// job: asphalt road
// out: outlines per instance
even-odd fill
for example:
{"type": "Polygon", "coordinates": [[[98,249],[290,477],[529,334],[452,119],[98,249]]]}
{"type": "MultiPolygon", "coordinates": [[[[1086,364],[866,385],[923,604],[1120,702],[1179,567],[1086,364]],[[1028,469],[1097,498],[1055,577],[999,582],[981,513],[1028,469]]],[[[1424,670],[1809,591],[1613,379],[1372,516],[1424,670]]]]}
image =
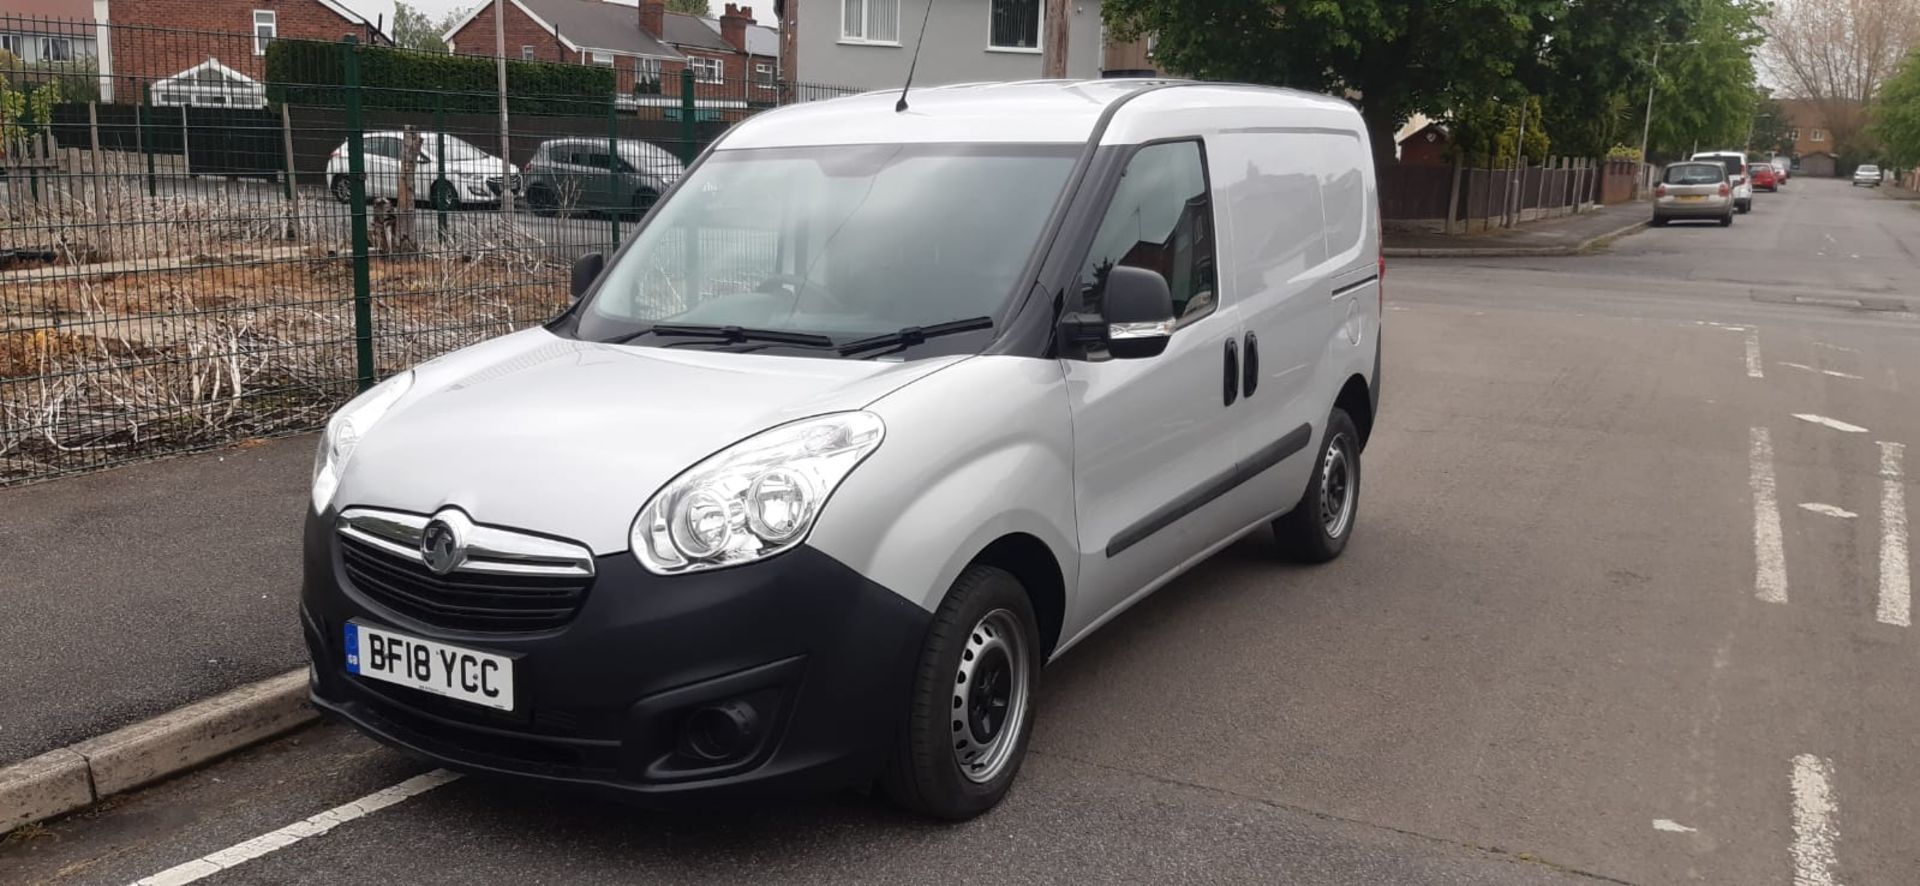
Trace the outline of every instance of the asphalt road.
{"type": "MultiPolygon", "coordinates": [[[[1919,638],[1912,627],[1904,513],[1920,507],[1920,285],[1920,207],[1830,181],[1794,180],[1733,225],[1648,230],[1594,257],[1395,262],[1388,270],[1384,414],[1370,450],[1358,534],[1341,561],[1312,569],[1275,564],[1260,537],[1232,547],[1112,623],[1045,673],[1033,757],[1008,804],[978,822],[950,828],[909,821],[858,795],[722,816],[661,816],[462,779],[201,880],[211,884],[308,882],[933,881],[1547,882],[1897,884],[1920,882],[1919,638]]],[[[299,734],[0,846],[0,882],[115,883],[146,877],[406,781],[427,768],[331,726],[299,734]]]]}

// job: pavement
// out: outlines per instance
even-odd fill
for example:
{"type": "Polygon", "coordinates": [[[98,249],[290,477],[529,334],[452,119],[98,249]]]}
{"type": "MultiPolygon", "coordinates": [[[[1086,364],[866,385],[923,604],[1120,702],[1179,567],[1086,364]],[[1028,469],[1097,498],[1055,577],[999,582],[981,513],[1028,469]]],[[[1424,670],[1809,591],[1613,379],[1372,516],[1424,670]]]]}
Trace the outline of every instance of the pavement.
{"type": "Polygon", "coordinates": [[[0,650],[0,766],[146,719],[183,705],[305,664],[298,623],[300,528],[308,498],[314,439],[310,436],[267,441],[249,447],[129,466],[30,486],[0,489],[0,650]]]}
{"type": "MultiPolygon", "coordinates": [[[[1366,458],[1365,508],[1346,556],[1320,568],[1277,564],[1258,535],[1225,550],[1114,621],[1043,674],[1032,757],[1007,805],[962,827],[917,823],[860,794],[721,814],[663,816],[470,778],[450,781],[339,726],[310,728],[80,814],[18,831],[0,845],[0,883],[122,883],[182,869],[218,884],[384,879],[398,882],[863,881],[1585,882],[1774,884],[1913,883],[1920,864],[1920,765],[1911,736],[1920,733],[1920,639],[1910,625],[1911,569],[1903,518],[1920,502],[1920,345],[1920,211],[1839,182],[1795,179],[1730,227],[1684,225],[1635,235],[1596,255],[1389,261],[1385,408],[1366,458]]],[[[69,559],[27,566],[34,592],[0,596],[0,636],[16,669],[62,647],[57,600],[16,618],[20,596],[87,594],[55,566],[163,559],[123,542],[205,519],[104,479],[177,465],[179,491],[238,484],[208,460],[186,460],[0,493],[0,542],[33,535],[44,552],[61,527],[35,530],[17,508],[62,514],[60,490],[95,481],[93,518],[63,518],[69,559]]],[[[280,590],[222,588],[203,577],[291,574],[294,541],[265,539],[296,520],[303,491],[253,500],[255,522],[281,521],[236,541],[228,519],[201,541],[199,578],[161,607],[107,592],[66,613],[156,613],[83,634],[115,668],[0,707],[10,715],[72,694],[102,694],[137,671],[166,676],[175,644],[196,641],[210,615],[280,590]],[[170,606],[196,606],[202,618],[171,618],[170,606]]],[[[289,586],[275,624],[236,641],[298,659],[289,586]]],[[[305,487],[305,459],[264,447],[239,459],[286,460],[284,484],[305,487]]]]}
{"type": "Polygon", "coordinates": [[[1386,251],[1389,258],[1439,258],[1570,255],[1594,248],[1643,226],[1650,212],[1645,205],[1636,202],[1595,207],[1577,214],[1523,223],[1513,228],[1500,228],[1453,235],[1423,231],[1389,230],[1385,232],[1386,251]]]}

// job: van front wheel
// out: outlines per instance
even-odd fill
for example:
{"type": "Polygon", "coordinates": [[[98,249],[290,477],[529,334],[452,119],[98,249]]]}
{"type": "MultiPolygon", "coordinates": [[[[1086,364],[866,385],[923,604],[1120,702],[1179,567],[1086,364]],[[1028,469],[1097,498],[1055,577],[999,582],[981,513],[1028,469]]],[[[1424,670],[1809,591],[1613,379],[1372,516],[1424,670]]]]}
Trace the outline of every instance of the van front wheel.
{"type": "Polygon", "coordinates": [[[1272,523],[1278,547],[1287,558],[1301,562],[1318,563],[1330,561],[1339,556],[1351,536],[1357,517],[1361,478],[1359,434],[1352,420],[1343,409],[1335,407],[1330,415],[1307,489],[1293,509],[1272,523]]]}
{"type": "Polygon", "coordinates": [[[1032,706],[1041,659],[1036,619],[1026,590],[1012,573],[976,564],[962,573],[933,618],[918,663],[908,715],[882,779],[882,789],[897,804],[913,813],[954,821],[970,819],[992,808],[1005,796],[1024,759],[1033,726],[1032,706]]]}

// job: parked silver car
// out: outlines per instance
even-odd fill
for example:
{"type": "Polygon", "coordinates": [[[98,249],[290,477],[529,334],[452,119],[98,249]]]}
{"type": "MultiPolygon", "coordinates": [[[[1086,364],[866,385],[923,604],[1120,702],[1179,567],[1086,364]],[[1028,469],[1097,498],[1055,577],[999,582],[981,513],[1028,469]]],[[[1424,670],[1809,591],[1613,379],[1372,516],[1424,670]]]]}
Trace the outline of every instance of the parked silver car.
{"type": "Polygon", "coordinates": [[[1865,185],[1878,188],[1883,182],[1883,172],[1876,164],[1863,164],[1857,168],[1852,178],[1852,184],[1856,186],[1865,185]]]}
{"type": "Polygon", "coordinates": [[[1661,227],[1676,219],[1716,220],[1723,226],[1733,225],[1736,206],[1727,166],[1717,161],[1689,161],[1667,165],[1655,190],[1652,226],[1661,227]]]}
{"type": "Polygon", "coordinates": [[[949,820],[979,815],[1006,795],[1030,743],[1044,665],[1209,555],[1253,534],[1306,563],[1337,558],[1353,536],[1380,386],[1383,257],[1376,176],[1365,123],[1349,101],[1288,90],[1214,84],[1110,80],[997,84],[916,92],[905,115],[891,93],[810,103],[754,117],[729,129],[612,258],[589,254],[574,268],[574,305],[554,321],[472,346],[395,375],[342,408],[321,438],[307,519],[301,612],[316,705],[373,736],[462,770],[660,802],[875,784],[907,809],[949,820]]]}
{"type": "Polygon", "coordinates": [[[663,147],[640,140],[620,140],[612,142],[603,138],[564,138],[543,142],[525,166],[526,198],[531,208],[544,215],[576,210],[598,210],[642,214],[681,176],[684,167],[679,158],[663,147]]]}
{"type": "MultiPolygon", "coordinates": [[[[454,207],[470,204],[494,204],[501,200],[503,162],[497,157],[462,139],[449,134],[427,132],[418,134],[419,148],[413,159],[411,193],[416,204],[454,207]]],[[[368,200],[398,198],[407,133],[399,131],[377,131],[364,134],[362,143],[365,196],[368,200]]],[[[331,153],[326,169],[330,193],[343,204],[351,200],[349,144],[344,142],[331,153]]],[[[517,169],[505,164],[514,192],[520,192],[522,178],[517,169]]]]}

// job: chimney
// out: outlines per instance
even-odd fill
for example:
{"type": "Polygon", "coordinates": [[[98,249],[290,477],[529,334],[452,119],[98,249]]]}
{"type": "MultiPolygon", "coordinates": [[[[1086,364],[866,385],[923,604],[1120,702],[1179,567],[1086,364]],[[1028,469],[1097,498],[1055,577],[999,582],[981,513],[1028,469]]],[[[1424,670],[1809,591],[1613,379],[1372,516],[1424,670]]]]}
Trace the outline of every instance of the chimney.
{"type": "Polygon", "coordinates": [[[756,24],[751,7],[741,8],[732,3],[727,3],[719,20],[721,38],[740,52],[747,52],[747,39],[746,34],[748,26],[756,24]]]}
{"type": "Polygon", "coordinates": [[[664,0],[640,0],[638,7],[638,25],[641,31],[657,40],[664,37],[664,28],[665,4],[664,0]]]}

